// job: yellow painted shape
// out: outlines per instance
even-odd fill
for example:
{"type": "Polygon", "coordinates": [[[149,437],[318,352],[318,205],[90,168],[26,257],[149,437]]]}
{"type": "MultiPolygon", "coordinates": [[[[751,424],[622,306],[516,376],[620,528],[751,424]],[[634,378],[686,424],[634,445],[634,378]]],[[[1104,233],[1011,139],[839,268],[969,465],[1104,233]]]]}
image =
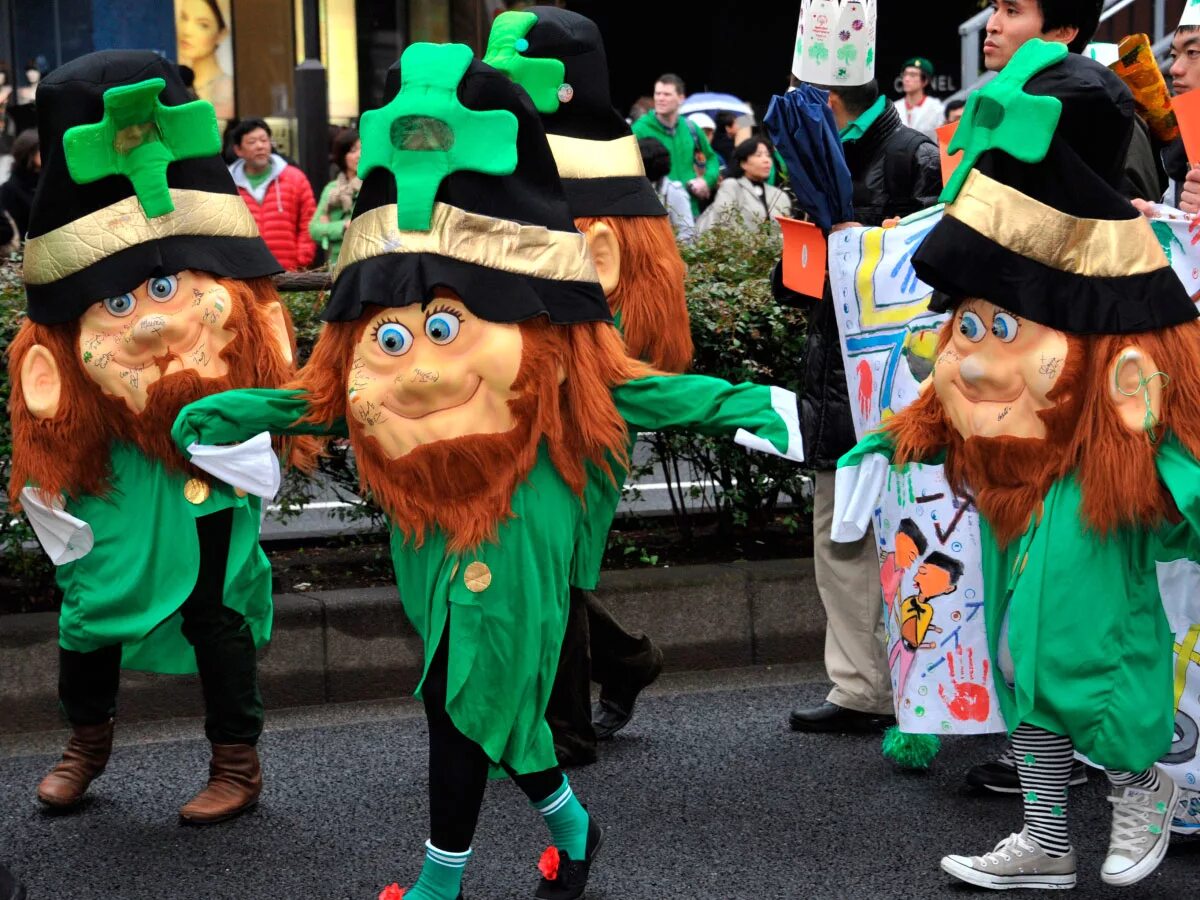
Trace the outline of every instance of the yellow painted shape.
{"type": "Polygon", "coordinates": [[[1194,663],[1200,665],[1200,651],[1197,650],[1197,646],[1200,642],[1200,624],[1194,624],[1189,629],[1183,641],[1174,645],[1174,649],[1177,655],[1174,684],[1175,690],[1175,709],[1178,710],[1185,687],[1189,664],[1194,663]]]}
{"type": "Polygon", "coordinates": [[[887,230],[880,228],[868,228],[863,235],[863,249],[862,258],[856,276],[856,286],[860,304],[860,321],[864,330],[884,326],[904,326],[917,316],[928,310],[929,296],[906,304],[879,309],[875,306],[874,276],[882,260],[884,238],[887,230]]]}

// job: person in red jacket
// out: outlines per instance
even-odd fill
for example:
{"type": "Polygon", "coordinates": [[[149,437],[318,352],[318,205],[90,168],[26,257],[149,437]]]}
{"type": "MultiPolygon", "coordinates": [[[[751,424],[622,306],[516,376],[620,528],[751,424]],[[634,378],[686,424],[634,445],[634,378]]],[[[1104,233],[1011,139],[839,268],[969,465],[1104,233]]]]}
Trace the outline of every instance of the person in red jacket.
{"type": "Polygon", "coordinates": [[[230,135],[231,144],[239,158],[229,169],[244,201],[255,219],[259,232],[282,268],[289,271],[303,269],[313,264],[317,247],[309,235],[309,225],[316,208],[313,192],[307,178],[300,170],[272,151],[270,127],[262,119],[250,118],[235,125],[230,135]]]}

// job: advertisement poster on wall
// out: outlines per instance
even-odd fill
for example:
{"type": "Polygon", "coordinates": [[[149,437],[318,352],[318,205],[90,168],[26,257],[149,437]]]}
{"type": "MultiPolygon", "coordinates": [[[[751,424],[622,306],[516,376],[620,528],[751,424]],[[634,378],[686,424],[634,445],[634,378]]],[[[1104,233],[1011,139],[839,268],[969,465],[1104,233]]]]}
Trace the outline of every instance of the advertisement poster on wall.
{"type": "Polygon", "coordinates": [[[233,30],[230,0],[174,0],[178,63],[191,67],[195,75],[194,88],[198,97],[213,103],[218,121],[233,118],[235,112],[233,30]]]}

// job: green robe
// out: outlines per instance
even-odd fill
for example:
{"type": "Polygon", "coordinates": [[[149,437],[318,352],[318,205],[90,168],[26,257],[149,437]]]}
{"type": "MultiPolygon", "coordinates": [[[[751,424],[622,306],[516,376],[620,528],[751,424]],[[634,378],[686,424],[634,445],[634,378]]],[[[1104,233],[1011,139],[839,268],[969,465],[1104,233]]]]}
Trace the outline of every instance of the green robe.
{"type": "MultiPolygon", "coordinates": [[[[1035,516],[1024,534],[1004,548],[998,546],[986,518],[980,515],[985,617],[995,686],[1009,731],[1024,722],[1070,737],[1077,749],[1098,765],[1140,773],[1170,750],[1175,718],[1172,667],[1172,635],[1161,604],[1155,561],[1188,555],[1200,514],[1181,526],[1144,529],[1125,527],[1103,538],[1090,530],[1082,520],[1080,487],[1073,473],[1053,484],[1045,496],[1040,522],[1035,516]],[[1013,666],[1010,687],[997,662],[1004,636],[1013,666]]],[[[1190,493],[1194,513],[1200,513],[1196,500],[1200,465],[1168,434],[1158,454],[1159,473],[1170,490],[1190,493]]],[[[867,454],[878,453],[890,460],[894,449],[885,432],[871,433],[839,461],[839,469],[857,465],[867,454]]]]}
{"type": "Polygon", "coordinates": [[[94,535],[94,547],[86,556],[58,567],[56,577],[64,595],[60,616],[60,646],[71,651],[88,652],[116,644],[123,645],[122,667],[166,674],[196,673],[195,654],[181,632],[180,608],[195,587],[199,572],[200,550],[195,519],[230,508],[234,509],[231,543],[226,572],[224,603],[244,616],[258,647],[269,641],[272,623],[271,567],[258,542],[261,515],[258,497],[237,497],[229,487],[215,480],[208,482],[212,491],[202,504],[189,503],[183,490],[190,477],[148,458],[132,445],[117,442],[111,447],[112,489],[104,496],[87,495],[66,501],[66,511],[88,523],[94,535]]]}
{"type": "MultiPolygon", "coordinates": [[[[581,500],[562,480],[543,449],[527,479],[512,495],[512,518],[499,525],[497,539],[461,553],[448,552],[444,535],[435,530],[418,549],[393,527],[391,549],[400,599],[412,624],[424,642],[425,673],[441,641],[448,617],[454,616],[448,656],[447,711],[458,730],[484,748],[490,760],[525,775],[557,766],[551,733],[543,717],[557,669],[566,620],[572,562],[583,517],[581,500]],[[491,582],[474,591],[467,581],[480,570],[484,564],[491,582]]],[[[796,450],[797,433],[774,408],[772,389],[752,384],[738,385],[699,376],[641,378],[613,389],[614,402],[632,431],[681,426],[714,436],[744,429],[766,440],[781,454],[796,450]]],[[[184,408],[172,432],[179,447],[239,442],[265,429],[277,434],[315,433],[317,426],[299,421],[309,409],[301,391],[243,390],[208,397],[184,408]]]]}

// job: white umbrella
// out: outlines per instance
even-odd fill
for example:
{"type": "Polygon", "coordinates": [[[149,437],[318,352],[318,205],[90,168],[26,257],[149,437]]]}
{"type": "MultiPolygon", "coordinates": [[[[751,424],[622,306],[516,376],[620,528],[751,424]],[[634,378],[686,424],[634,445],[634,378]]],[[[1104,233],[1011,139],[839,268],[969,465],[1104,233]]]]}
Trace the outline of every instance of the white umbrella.
{"type": "Polygon", "coordinates": [[[727,111],[740,115],[753,115],[753,110],[751,106],[735,96],[727,93],[703,92],[689,96],[680,108],[680,112],[685,116],[695,112],[704,112],[714,116],[716,112],[727,111]]]}

